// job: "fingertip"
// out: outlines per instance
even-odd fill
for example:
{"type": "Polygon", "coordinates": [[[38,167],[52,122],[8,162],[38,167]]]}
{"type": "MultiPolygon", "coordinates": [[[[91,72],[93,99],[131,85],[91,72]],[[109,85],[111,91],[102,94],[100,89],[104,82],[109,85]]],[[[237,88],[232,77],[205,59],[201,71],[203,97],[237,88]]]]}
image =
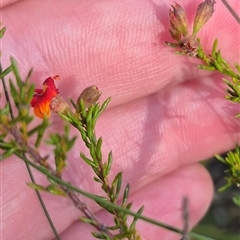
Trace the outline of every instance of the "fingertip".
{"type": "MultiPolygon", "coordinates": [[[[197,223],[205,214],[211,202],[213,194],[213,184],[210,176],[204,167],[198,164],[193,164],[191,165],[185,166],[165,176],[144,187],[139,191],[133,194],[129,201],[133,201],[133,208],[136,212],[140,206],[144,204],[144,210],[143,215],[148,216],[161,222],[175,227],[179,229],[183,229],[183,221],[182,217],[183,211],[182,206],[184,197],[186,197],[188,202],[187,207],[189,214],[189,225],[190,229],[197,224],[197,223]]],[[[177,234],[168,230],[150,224],[142,221],[138,221],[137,228],[140,234],[146,239],[157,239],[156,236],[162,236],[162,239],[176,239],[177,234]]]]}

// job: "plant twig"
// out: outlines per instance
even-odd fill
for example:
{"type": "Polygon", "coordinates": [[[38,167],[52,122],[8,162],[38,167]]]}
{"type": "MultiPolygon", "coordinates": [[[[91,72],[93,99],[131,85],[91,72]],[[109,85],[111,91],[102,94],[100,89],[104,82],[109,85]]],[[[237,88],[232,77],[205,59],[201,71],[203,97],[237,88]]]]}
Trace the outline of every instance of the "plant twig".
{"type": "MultiPolygon", "coordinates": [[[[35,189],[35,191],[39,200],[41,206],[48,221],[55,236],[57,240],[61,240],[61,239],[50,216],[48,212],[44,202],[40,193],[39,190],[35,189]]],[[[9,106],[9,110],[10,116],[13,121],[14,117],[14,116],[10,99],[5,81],[4,76],[3,74],[2,78],[2,82],[5,96],[6,100],[7,101],[9,106]]],[[[31,180],[34,183],[36,183],[30,167],[28,163],[25,162],[26,167],[31,180]]],[[[0,62],[0,71],[2,74],[2,66],[0,62]]],[[[26,158],[26,156],[23,152],[22,156],[26,158]]]]}
{"type": "Polygon", "coordinates": [[[221,0],[222,2],[228,10],[238,23],[240,23],[240,18],[237,14],[228,3],[226,0],[221,0]]]}
{"type": "MultiPolygon", "coordinates": [[[[35,162],[40,165],[47,169],[50,174],[55,176],[57,175],[53,168],[49,165],[46,158],[42,158],[40,154],[29,144],[26,144],[21,134],[15,126],[12,126],[7,129],[14,137],[18,143],[19,144],[24,148],[29,155],[34,161],[35,162]]],[[[108,229],[101,223],[99,222],[95,216],[87,206],[74,192],[70,191],[68,187],[60,184],[60,186],[62,189],[72,201],[74,204],[76,208],[77,208],[85,214],[85,216],[92,220],[91,225],[92,225],[98,230],[106,233],[110,236],[112,236],[108,229]]],[[[22,159],[27,159],[27,157],[22,155],[22,159]]],[[[25,162],[29,163],[29,160],[25,162]]]]}
{"type": "MultiPolygon", "coordinates": [[[[97,202],[104,202],[104,204],[121,212],[123,212],[132,216],[135,217],[152,224],[166,229],[172,231],[176,233],[183,234],[182,230],[179,229],[164,223],[160,222],[157,220],[148,217],[138,213],[132,211],[126,208],[119,206],[108,201],[104,200],[100,197],[93,194],[85,191],[76,187],[65,181],[53,175],[45,168],[38,165],[31,161],[26,158],[22,158],[22,156],[17,153],[16,154],[18,157],[24,161],[25,161],[34,168],[39,171],[58,184],[66,186],[67,188],[79,193],[97,202]]],[[[207,237],[203,235],[196,233],[191,232],[190,235],[196,239],[203,240],[216,240],[213,238],[207,237]]]]}

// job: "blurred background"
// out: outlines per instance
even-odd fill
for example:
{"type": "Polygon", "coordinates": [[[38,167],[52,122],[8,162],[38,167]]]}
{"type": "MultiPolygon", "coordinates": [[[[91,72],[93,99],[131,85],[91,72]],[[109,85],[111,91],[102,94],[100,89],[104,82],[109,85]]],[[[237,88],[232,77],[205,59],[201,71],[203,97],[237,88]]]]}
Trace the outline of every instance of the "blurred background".
{"type": "MultiPolygon", "coordinates": [[[[240,240],[240,208],[233,203],[232,197],[240,194],[240,189],[235,186],[228,189],[222,192],[220,192],[217,190],[226,184],[224,177],[225,175],[226,165],[221,162],[215,158],[213,158],[203,163],[210,173],[214,182],[215,190],[214,198],[211,206],[207,214],[197,226],[192,231],[199,233],[218,240],[240,240]]],[[[221,156],[225,157],[224,155],[221,156]]]]}

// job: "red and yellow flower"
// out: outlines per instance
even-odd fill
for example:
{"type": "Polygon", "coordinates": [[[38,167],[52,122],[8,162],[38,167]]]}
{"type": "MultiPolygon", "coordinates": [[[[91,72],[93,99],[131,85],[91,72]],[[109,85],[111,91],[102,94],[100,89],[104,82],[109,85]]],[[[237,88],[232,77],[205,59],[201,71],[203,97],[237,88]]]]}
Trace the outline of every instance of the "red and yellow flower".
{"type": "Polygon", "coordinates": [[[31,105],[34,109],[34,114],[39,117],[42,118],[48,118],[50,115],[51,109],[51,105],[50,105],[53,98],[57,96],[59,94],[59,90],[57,89],[55,85],[54,80],[59,80],[59,76],[57,74],[56,76],[50,77],[49,77],[44,81],[43,85],[43,89],[35,89],[33,97],[31,101],[31,105]]]}

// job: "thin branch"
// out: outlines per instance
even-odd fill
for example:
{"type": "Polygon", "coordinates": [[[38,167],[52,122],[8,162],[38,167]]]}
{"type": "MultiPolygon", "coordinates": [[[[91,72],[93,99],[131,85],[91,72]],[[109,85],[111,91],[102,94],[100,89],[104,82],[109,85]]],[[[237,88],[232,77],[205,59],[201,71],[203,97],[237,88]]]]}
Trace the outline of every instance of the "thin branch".
{"type": "Polygon", "coordinates": [[[188,203],[188,198],[186,197],[183,198],[182,207],[182,219],[184,224],[183,229],[183,238],[182,236],[181,240],[189,240],[189,236],[188,232],[189,226],[189,218],[188,203]]]}
{"type": "MultiPolygon", "coordinates": [[[[11,119],[15,118],[14,117],[12,108],[10,98],[8,93],[7,88],[4,77],[2,77],[2,82],[4,91],[5,97],[9,106],[9,110],[11,119]]],[[[0,72],[2,72],[2,66],[0,62],[0,72]]]]}
{"type": "MultiPolygon", "coordinates": [[[[48,212],[44,202],[40,193],[36,188],[35,191],[37,195],[38,199],[46,217],[50,225],[57,240],[61,240],[61,239],[50,216],[48,212]]],[[[9,110],[10,116],[13,121],[14,117],[14,116],[12,107],[10,99],[7,88],[6,83],[4,77],[2,77],[2,81],[5,97],[7,101],[9,106],[9,110]]],[[[31,180],[34,183],[36,183],[30,167],[28,163],[25,162],[26,167],[31,180]]],[[[0,72],[2,72],[2,66],[0,62],[0,72]]],[[[26,157],[24,153],[23,152],[23,157],[26,157]]]]}
{"type": "MultiPolygon", "coordinates": [[[[76,208],[77,208],[85,214],[85,216],[92,220],[91,225],[95,227],[98,231],[101,231],[105,233],[110,237],[114,237],[113,236],[109,231],[106,226],[99,222],[95,216],[92,212],[83,201],[79,198],[75,192],[71,191],[68,187],[61,184],[60,185],[61,189],[65,192],[72,201],[74,204],[76,208]]],[[[27,145],[22,137],[21,133],[18,130],[15,126],[8,127],[8,131],[13,135],[16,140],[22,147],[27,149],[26,151],[34,161],[35,162],[40,165],[44,167],[48,170],[51,175],[56,176],[57,176],[57,174],[51,166],[47,163],[46,158],[42,158],[40,154],[29,144],[27,145]]],[[[28,158],[24,155],[22,159],[26,159],[28,158]]],[[[26,161],[24,161],[28,163],[30,162],[26,161]]]]}
{"type": "MultiPolygon", "coordinates": [[[[35,189],[37,196],[40,202],[42,208],[51,227],[57,240],[61,240],[60,236],[59,235],[51,218],[48,212],[45,204],[39,191],[35,189]]],[[[34,183],[36,183],[30,167],[28,163],[25,163],[31,180],[34,183]]],[[[26,157],[24,153],[23,156],[24,157],[26,157]]]]}
{"type": "MultiPolygon", "coordinates": [[[[152,224],[166,229],[172,231],[176,233],[182,234],[183,233],[180,229],[176,228],[164,223],[160,222],[159,221],[134,212],[130,210],[112,203],[108,201],[103,200],[102,198],[95,195],[82,190],[59,178],[53,175],[46,169],[38,165],[31,161],[26,158],[24,160],[16,151],[16,155],[36,169],[58,184],[66,186],[67,188],[77,192],[95,201],[102,202],[104,201],[104,204],[117,210],[138,218],[142,220],[152,224]]],[[[190,236],[197,240],[197,239],[202,240],[216,240],[216,239],[208,237],[205,236],[197,233],[192,232],[191,231],[190,236]]]]}
{"type": "Polygon", "coordinates": [[[228,3],[226,0],[221,0],[223,4],[224,4],[227,9],[235,19],[239,24],[240,22],[240,18],[237,14],[228,3]]]}

